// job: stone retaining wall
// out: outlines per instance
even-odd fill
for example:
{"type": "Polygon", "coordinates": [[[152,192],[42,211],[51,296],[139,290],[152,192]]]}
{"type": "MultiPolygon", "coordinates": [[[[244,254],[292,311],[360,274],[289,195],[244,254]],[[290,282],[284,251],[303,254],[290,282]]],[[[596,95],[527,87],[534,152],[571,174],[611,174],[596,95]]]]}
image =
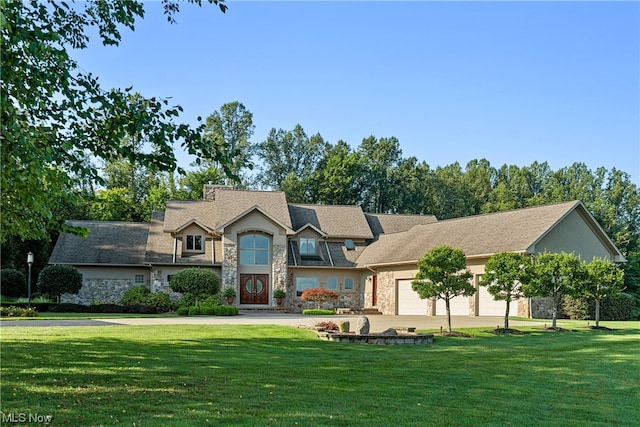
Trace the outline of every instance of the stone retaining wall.
{"type": "Polygon", "coordinates": [[[318,332],[318,337],[327,341],[349,343],[384,345],[416,345],[433,344],[433,334],[411,333],[394,335],[368,334],[358,335],[354,333],[332,333],[322,331],[324,332],[318,332]]]}

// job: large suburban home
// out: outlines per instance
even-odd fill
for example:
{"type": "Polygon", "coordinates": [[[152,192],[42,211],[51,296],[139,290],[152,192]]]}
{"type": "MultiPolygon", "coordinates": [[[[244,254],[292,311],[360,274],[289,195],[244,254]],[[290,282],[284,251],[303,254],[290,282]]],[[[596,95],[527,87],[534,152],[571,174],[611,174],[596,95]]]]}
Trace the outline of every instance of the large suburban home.
{"type": "MultiPolygon", "coordinates": [[[[598,256],[618,263],[626,260],[581,201],[575,201],[441,221],[431,215],[370,214],[355,206],[288,204],[284,192],[235,190],[225,186],[205,185],[204,201],[170,200],[163,212],[155,212],[150,223],[70,221],[71,225],[89,228],[89,237],[82,238],[69,234],[60,235],[50,259],[50,264],[72,264],[83,274],[83,285],[78,295],[64,295],[63,301],[87,304],[94,302],[117,302],[127,289],[142,284],[154,292],[166,292],[176,299],[169,286],[172,275],[188,267],[208,268],[220,276],[222,288],[236,289],[236,305],[242,309],[273,309],[278,307],[272,292],[279,287],[286,290],[286,298],[282,308],[297,313],[309,306],[299,298],[304,289],[320,287],[336,291],[340,296],[336,306],[391,315],[445,315],[444,302],[420,299],[411,287],[419,259],[432,248],[444,244],[464,250],[477,291],[474,296],[453,298],[451,305],[452,315],[479,316],[503,316],[506,302],[493,300],[484,287],[478,286],[486,261],[494,253],[509,251],[531,256],[546,252],[573,252],[587,262],[598,256]]],[[[541,300],[522,298],[510,314],[527,317],[548,317],[550,308],[541,300]]]]}

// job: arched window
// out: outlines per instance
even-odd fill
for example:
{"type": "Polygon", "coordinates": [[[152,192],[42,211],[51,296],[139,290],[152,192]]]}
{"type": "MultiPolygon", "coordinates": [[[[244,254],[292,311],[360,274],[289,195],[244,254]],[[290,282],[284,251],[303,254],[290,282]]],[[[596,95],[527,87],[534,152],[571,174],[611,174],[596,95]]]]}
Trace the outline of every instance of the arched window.
{"type": "Polygon", "coordinates": [[[267,236],[260,234],[245,234],[240,237],[240,249],[239,260],[241,265],[269,265],[269,239],[267,236]]]}

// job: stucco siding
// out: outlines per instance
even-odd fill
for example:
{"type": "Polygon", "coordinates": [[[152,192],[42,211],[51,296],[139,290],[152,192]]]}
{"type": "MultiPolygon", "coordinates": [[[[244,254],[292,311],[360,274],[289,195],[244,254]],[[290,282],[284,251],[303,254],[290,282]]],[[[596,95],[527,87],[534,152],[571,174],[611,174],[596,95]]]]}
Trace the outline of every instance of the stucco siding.
{"type": "Polygon", "coordinates": [[[582,261],[589,262],[595,257],[600,257],[608,259],[612,259],[613,255],[584,220],[578,211],[573,211],[568,215],[535,245],[535,252],[538,253],[548,252],[555,253],[564,251],[570,253],[572,252],[581,257],[582,261]]]}

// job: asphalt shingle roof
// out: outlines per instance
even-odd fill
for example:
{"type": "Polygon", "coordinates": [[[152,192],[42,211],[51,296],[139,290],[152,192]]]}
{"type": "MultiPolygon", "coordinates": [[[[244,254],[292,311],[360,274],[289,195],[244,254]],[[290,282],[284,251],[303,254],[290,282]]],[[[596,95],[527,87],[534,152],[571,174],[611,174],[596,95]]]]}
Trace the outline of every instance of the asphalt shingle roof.
{"type": "Polygon", "coordinates": [[[372,239],[373,235],[362,210],[359,206],[329,205],[317,205],[289,204],[289,213],[294,231],[296,231],[308,224],[312,225],[323,232],[329,237],[340,238],[363,239],[372,239]]]}
{"type": "Polygon", "coordinates": [[[144,262],[145,250],[150,224],[143,223],[100,221],[69,221],[68,224],[77,227],[84,227],[90,230],[88,237],[82,238],[68,233],[64,233],[60,235],[48,262],[54,264],[103,264],[126,265],[140,265],[144,262]]]}
{"type": "Polygon", "coordinates": [[[417,261],[427,252],[437,246],[446,245],[462,249],[467,256],[491,254],[503,251],[525,251],[569,212],[580,203],[576,201],[568,202],[522,209],[441,221],[425,225],[418,225],[405,232],[383,235],[379,239],[368,246],[358,260],[360,266],[401,262],[417,261]]]}

